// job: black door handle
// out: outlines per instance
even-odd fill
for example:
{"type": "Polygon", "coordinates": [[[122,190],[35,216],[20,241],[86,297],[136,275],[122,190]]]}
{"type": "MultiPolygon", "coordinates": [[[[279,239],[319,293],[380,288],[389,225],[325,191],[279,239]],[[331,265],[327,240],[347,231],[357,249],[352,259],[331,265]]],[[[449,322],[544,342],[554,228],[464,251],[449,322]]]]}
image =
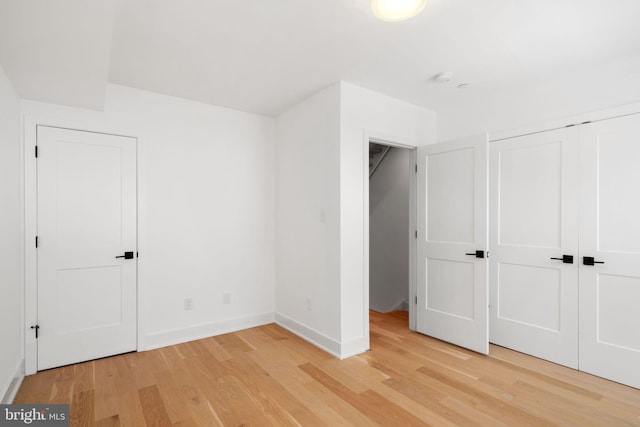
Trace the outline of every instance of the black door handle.
{"type": "Polygon", "coordinates": [[[562,258],[558,258],[554,257],[550,258],[552,260],[561,260],[563,263],[568,264],[573,264],[574,260],[574,257],[571,255],[563,255],[562,258]]]}
{"type": "Polygon", "coordinates": [[[466,253],[465,255],[471,256],[475,256],[477,258],[484,258],[484,251],[480,250],[477,250],[473,253],[466,253]]]}
{"type": "Polygon", "coordinates": [[[117,258],[132,259],[134,258],[133,254],[135,254],[132,252],[125,252],[124,255],[114,257],[117,258]]]}
{"type": "Polygon", "coordinates": [[[600,261],[595,261],[594,257],[583,257],[583,264],[588,266],[592,266],[596,264],[604,264],[604,262],[600,261]]]}

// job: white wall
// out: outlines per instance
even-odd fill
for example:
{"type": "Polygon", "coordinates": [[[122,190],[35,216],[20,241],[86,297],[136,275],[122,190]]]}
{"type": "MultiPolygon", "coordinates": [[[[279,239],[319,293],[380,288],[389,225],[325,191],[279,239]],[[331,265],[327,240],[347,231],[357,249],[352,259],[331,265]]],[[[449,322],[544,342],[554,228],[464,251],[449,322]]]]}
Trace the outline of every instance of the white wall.
{"type": "MultiPolygon", "coordinates": [[[[525,126],[561,119],[580,114],[637,102],[640,98],[640,55],[635,56],[616,58],[606,62],[560,74],[552,78],[539,81],[484,96],[480,102],[459,103],[438,110],[438,140],[442,141],[479,133],[515,129],[525,126]]],[[[467,91],[475,90],[472,85],[467,91]]]]}
{"type": "Polygon", "coordinates": [[[368,291],[364,277],[365,219],[368,209],[364,207],[365,165],[368,155],[368,135],[411,146],[433,143],[435,139],[435,114],[427,110],[341,81],[325,89],[279,116],[277,120],[278,218],[278,233],[276,319],[279,323],[341,358],[368,350],[368,291]],[[311,298],[311,310],[307,309],[307,298],[311,298]]]}
{"type": "Polygon", "coordinates": [[[340,250],[340,171],[339,130],[340,85],[336,83],[297,105],[277,118],[277,256],[276,319],[279,323],[334,354],[340,355],[340,278],[339,274],[340,250]]]}
{"type": "Polygon", "coordinates": [[[364,274],[365,268],[364,250],[365,240],[364,229],[366,209],[364,202],[365,174],[366,160],[368,156],[368,141],[364,141],[367,135],[410,146],[426,145],[435,142],[436,134],[436,116],[434,112],[416,106],[342,81],[340,87],[341,105],[340,116],[340,286],[342,357],[368,350],[368,300],[364,274]]]}
{"type": "Polygon", "coordinates": [[[151,348],[266,323],[273,321],[275,285],[275,121],[271,118],[231,110],[109,84],[107,88],[105,112],[101,113],[24,101],[23,108],[28,117],[40,118],[90,130],[115,131],[138,136],[139,272],[140,321],[142,326],[142,349],[151,348]],[[184,298],[193,298],[194,309],[188,312],[183,309],[184,298]],[[231,294],[231,304],[223,305],[223,295],[226,291],[231,294]]]}
{"type": "Polygon", "coordinates": [[[20,98],[1,68],[0,70],[0,402],[8,390],[12,381],[21,368],[23,359],[22,268],[22,232],[20,182],[20,98]]]}
{"type": "Polygon", "coordinates": [[[381,312],[389,312],[409,301],[409,242],[410,232],[409,228],[410,190],[410,150],[392,147],[369,180],[369,235],[370,257],[369,276],[369,308],[381,312]]]}

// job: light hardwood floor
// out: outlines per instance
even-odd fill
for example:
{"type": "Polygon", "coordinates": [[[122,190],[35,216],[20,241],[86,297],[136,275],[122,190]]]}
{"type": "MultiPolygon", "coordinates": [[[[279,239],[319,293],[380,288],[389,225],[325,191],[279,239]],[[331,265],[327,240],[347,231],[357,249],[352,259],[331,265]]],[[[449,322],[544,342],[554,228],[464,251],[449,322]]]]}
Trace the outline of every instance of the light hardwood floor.
{"type": "Polygon", "coordinates": [[[371,351],[342,361],[336,359],[277,326],[270,325],[141,353],[132,353],[45,371],[26,378],[14,403],[70,403],[72,426],[310,426],[373,425],[394,426],[609,426],[640,425],[640,391],[495,346],[491,346],[491,356],[487,357],[408,331],[406,313],[382,314],[371,312],[371,351]]]}

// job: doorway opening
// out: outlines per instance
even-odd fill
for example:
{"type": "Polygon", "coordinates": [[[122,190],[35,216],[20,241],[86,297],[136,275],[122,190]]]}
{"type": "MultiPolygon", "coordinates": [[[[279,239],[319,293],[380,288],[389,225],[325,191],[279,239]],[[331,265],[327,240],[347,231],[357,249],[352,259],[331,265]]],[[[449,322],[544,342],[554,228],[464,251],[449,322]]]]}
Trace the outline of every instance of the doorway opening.
{"type": "Polygon", "coordinates": [[[412,260],[414,244],[414,216],[411,211],[414,204],[415,155],[413,150],[406,147],[392,145],[378,141],[369,141],[368,217],[369,229],[369,301],[370,321],[374,321],[382,314],[392,315],[399,318],[406,327],[412,329],[410,313],[414,296],[412,268],[414,264],[412,260]]]}

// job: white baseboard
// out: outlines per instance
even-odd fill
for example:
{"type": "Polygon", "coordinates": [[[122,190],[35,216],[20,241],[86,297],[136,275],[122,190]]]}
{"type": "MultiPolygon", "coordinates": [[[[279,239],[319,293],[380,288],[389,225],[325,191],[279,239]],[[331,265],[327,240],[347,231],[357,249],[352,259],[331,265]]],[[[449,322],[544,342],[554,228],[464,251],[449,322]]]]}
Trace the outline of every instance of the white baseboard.
{"type": "Polygon", "coordinates": [[[341,358],[341,344],[329,337],[290,318],[281,314],[277,313],[275,315],[275,323],[330,354],[338,358],[341,358]]]}
{"type": "Polygon", "coordinates": [[[197,325],[185,328],[179,328],[147,335],[144,339],[144,348],[139,349],[139,351],[145,351],[209,337],[273,323],[274,321],[274,313],[270,312],[253,315],[197,325]]]}
{"type": "Polygon", "coordinates": [[[0,403],[5,404],[9,404],[13,403],[13,401],[21,385],[24,378],[25,366],[24,359],[19,362],[17,369],[14,372],[14,376],[12,380],[9,384],[7,390],[6,390],[0,403]]]}

